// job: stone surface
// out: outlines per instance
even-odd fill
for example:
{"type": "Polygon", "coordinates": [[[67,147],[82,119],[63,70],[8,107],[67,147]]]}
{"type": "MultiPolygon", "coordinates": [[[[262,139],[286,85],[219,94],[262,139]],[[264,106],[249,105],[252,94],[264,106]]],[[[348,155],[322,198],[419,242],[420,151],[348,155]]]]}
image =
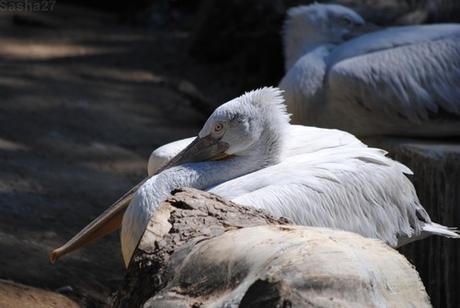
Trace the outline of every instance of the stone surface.
{"type": "MultiPolygon", "coordinates": [[[[460,227],[460,142],[456,140],[445,141],[389,138],[366,140],[370,144],[389,150],[389,155],[405,164],[415,173],[410,177],[414,184],[421,202],[429,214],[433,221],[449,226],[460,227]]],[[[415,265],[421,276],[434,307],[444,307],[451,308],[460,307],[460,298],[458,278],[460,274],[460,241],[436,237],[432,237],[428,239],[410,244],[401,249],[405,256],[415,265]]]]}
{"type": "Polygon", "coordinates": [[[124,284],[113,298],[113,307],[237,307],[430,307],[429,300],[418,274],[403,256],[380,241],[347,232],[328,229],[289,225],[284,219],[275,219],[262,211],[238,205],[208,193],[190,189],[176,191],[172,197],[161,205],[160,209],[152,219],[129,267],[124,284]]]}

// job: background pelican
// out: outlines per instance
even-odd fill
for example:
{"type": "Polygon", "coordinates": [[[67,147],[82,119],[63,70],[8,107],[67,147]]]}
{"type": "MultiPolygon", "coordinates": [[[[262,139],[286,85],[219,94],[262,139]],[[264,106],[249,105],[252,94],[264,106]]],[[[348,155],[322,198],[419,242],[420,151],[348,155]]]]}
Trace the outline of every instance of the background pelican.
{"type": "Polygon", "coordinates": [[[114,229],[124,211],[121,233],[122,255],[127,266],[154,211],[173,189],[180,187],[192,187],[209,191],[243,204],[264,209],[274,215],[287,217],[299,224],[328,227],[357,232],[365,236],[381,239],[393,246],[401,245],[409,241],[422,238],[430,234],[436,234],[451,237],[459,237],[456,233],[443,226],[433,223],[419,202],[413,186],[403,173],[410,173],[409,169],[401,164],[386,157],[384,151],[366,146],[350,135],[339,131],[290,125],[285,106],[279,90],[274,88],[263,88],[243,95],[217,108],[193,141],[186,140],[159,149],[154,156],[165,157],[166,165],[151,163],[162,159],[151,159],[150,169],[157,172],[139,186],[127,210],[124,202],[116,203],[66,244],[52,253],[52,260],[114,229]],[[174,152],[184,148],[171,159],[168,153],[168,147],[174,152]]]}
{"type": "Polygon", "coordinates": [[[293,114],[293,123],[343,129],[357,135],[372,135],[445,136],[460,135],[460,25],[454,24],[394,27],[372,33],[362,34],[375,29],[368,26],[362,17],[352,10],[339,5],[314,4],[290,9],[285,23],[284,36],[285,64],[286,74],[280,83],[280,88],[285,90],[288,111],[293,114]]]}

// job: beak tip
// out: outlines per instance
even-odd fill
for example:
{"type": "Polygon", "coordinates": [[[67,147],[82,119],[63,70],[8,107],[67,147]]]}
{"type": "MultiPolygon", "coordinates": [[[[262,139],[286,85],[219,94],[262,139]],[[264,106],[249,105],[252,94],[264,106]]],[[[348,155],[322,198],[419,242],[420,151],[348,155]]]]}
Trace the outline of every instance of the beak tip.
{"type": "Polygon", "coordinates": [[[51,264],[55,264],[55,263],[58,259],[59,258],[59,254],[57,250],[58,249],[54,250],[50,253],[48,257],[49,261],[51,264]]]}

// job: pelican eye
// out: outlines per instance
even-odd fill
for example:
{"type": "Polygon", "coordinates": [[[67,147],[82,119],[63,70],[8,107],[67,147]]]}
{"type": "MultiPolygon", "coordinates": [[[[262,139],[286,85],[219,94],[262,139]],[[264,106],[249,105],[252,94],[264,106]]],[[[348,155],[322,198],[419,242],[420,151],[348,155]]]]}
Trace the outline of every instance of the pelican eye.
{"type": "Polygon", "coordinates": [[[219,123],[221,122],[217,123],[214,126],[214,131],[215,133],[219,133],[222,132],[222,131],[224,127],[223,123],[219,123]]]}
{"type": "Polygon", "coordinates": [[[350,26],[354,25],[354,23],[350,18],[345,16],[341,16],[339,19],[340,23],[345,26],[350,26]]]}

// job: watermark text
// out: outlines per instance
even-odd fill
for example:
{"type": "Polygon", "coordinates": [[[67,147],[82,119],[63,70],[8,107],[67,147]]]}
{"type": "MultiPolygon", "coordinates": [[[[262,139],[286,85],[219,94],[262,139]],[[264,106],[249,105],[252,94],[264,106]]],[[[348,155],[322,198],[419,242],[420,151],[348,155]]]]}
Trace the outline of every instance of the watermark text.
{"type": "Polygon", "coordinates": [[[54,11],[56,0],[0,0],[0,11],[17,12],[47,12],[54,11]]]}

